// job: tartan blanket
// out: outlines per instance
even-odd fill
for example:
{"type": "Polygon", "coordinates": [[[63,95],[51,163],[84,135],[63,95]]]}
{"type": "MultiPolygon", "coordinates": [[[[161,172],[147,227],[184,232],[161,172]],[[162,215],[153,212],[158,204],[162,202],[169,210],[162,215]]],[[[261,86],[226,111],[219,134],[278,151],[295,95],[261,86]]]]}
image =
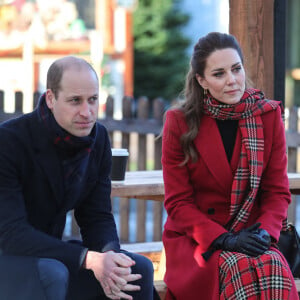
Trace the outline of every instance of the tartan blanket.
{"type": "Polygon", "coordinates": [[[220,253],[219,264],[220,300],[278,300],[289,299],[289,296],[292,285],[288,269],[285,263],[277,252],[270,250],[257,257],[253,257],[240,253],[224,251],[220,253]]]}

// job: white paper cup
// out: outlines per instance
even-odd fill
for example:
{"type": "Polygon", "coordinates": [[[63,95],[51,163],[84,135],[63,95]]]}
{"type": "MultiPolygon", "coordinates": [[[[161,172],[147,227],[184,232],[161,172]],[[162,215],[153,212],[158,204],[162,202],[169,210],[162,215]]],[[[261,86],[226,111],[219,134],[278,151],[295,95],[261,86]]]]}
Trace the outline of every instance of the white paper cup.
{"type": "Polygon", "coordinates": [[[125,177],[126,168],[129,154],[128,150],[123,148],[113,148],[111,149],[112,153],[112,160],[111,179],[113,181],[124,181],[125,177]]]}

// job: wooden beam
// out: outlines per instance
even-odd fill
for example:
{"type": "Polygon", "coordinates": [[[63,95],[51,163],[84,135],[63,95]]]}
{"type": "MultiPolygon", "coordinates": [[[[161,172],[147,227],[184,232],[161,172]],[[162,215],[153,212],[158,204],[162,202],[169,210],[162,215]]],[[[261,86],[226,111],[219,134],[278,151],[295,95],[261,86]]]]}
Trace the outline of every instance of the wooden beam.
{"type": "Polygon", "coordinates": [[[124,53],[125,72],[124,75],[124,95],[127,96],[133,96],[133,73],[134,75],[133,66],[134,57],[133,54],[133,36],[132,32],[133,20],[132,14],[130,11],[126,11],[126,47],[124,53]]]}
{"type": "Polygon", "coordinates": [[[286,65],[286,15],[287,11],[286,6],[286,1],[279,0],[275,0],[274,3],[274,99],[277,100],[282,101],[283,105],[285,104],[285,87],[286,65]]]}
{"type": "Polygon", "coordinates": [[[264,92],[267,98],[274,99],[274,0],[229,0],[230,15],[229,28],[230,33],[236,36],[241,45],[245,59],[245,67],[247,71],[247,74],[253,83],[253,87],[260,89],[264,92]]]}

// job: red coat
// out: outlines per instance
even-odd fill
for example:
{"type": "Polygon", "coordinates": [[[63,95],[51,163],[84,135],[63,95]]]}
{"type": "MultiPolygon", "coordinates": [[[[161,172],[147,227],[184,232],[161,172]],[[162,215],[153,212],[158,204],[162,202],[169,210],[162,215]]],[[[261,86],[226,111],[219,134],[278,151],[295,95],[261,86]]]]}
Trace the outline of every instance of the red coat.
{"type": "MultiPolygon", "coordinates": [[[[163,134],[163,142],[162,159],[165,188],[165,205],[168,215],[163,234],[163,241],[166,253],[166,271],[165,280],[169,290],[173,293],[177,300],[205,299],[210,300],[219,299],[218,264],[219,251],[215,252],[206,263],[201,254],[207,251],[211,243],[220,235],[226,231],[223,226],[229,221],[230,198],[233,176],[238,165],[241,147],[241,134],[238,129],[232,159],[229,165],[221,137],[215,120],[207,116],[202,117],[199,132],[194,142],[200,157],[196,163],[189,163],[182,167],[177,165],[183,161],[184,157],[180,141],[181,135],[188,130],[182,113],[178,110],[172,110],[167,113],[163,134]]],[[[285,139],[285,132],[279,109],[263,114],[262,119],[264,126],[264,163],[260,189],[248,223],[246,227],[257,222],[261,222],[261,227],[267,230],[274,239],[278,240],[283,221],[287,215],[287,211],[291,198],[286,170],[287,166],[285,139]]]]}

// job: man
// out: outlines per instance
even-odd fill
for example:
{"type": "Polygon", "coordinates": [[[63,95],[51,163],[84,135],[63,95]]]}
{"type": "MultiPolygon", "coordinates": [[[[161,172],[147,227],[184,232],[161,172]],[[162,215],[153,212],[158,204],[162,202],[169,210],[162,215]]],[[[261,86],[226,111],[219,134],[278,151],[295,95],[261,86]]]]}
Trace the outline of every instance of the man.
{"type": "Polygon", "coordinates": [[[98,110],[98,78],[93,68],[85,60],[69,56],[57,60],[50,66],[47,76],[47,91],[40,99],[37,107],[33,112],[1,124],[0,129],[0,249],[0,299],[11,300],[19,299],[23,300],[102,299],[153,299],[153,268],[151,262],[142,256],[121,251],[111,208],[110,196],[111,186],[109,176],[111,165],[111,150],[107,132],[103,126],[96,122],[98,110]],[[81,231],[82,243],[61,241],[67,212],[74,208],[75,217],[81,231]]]}

